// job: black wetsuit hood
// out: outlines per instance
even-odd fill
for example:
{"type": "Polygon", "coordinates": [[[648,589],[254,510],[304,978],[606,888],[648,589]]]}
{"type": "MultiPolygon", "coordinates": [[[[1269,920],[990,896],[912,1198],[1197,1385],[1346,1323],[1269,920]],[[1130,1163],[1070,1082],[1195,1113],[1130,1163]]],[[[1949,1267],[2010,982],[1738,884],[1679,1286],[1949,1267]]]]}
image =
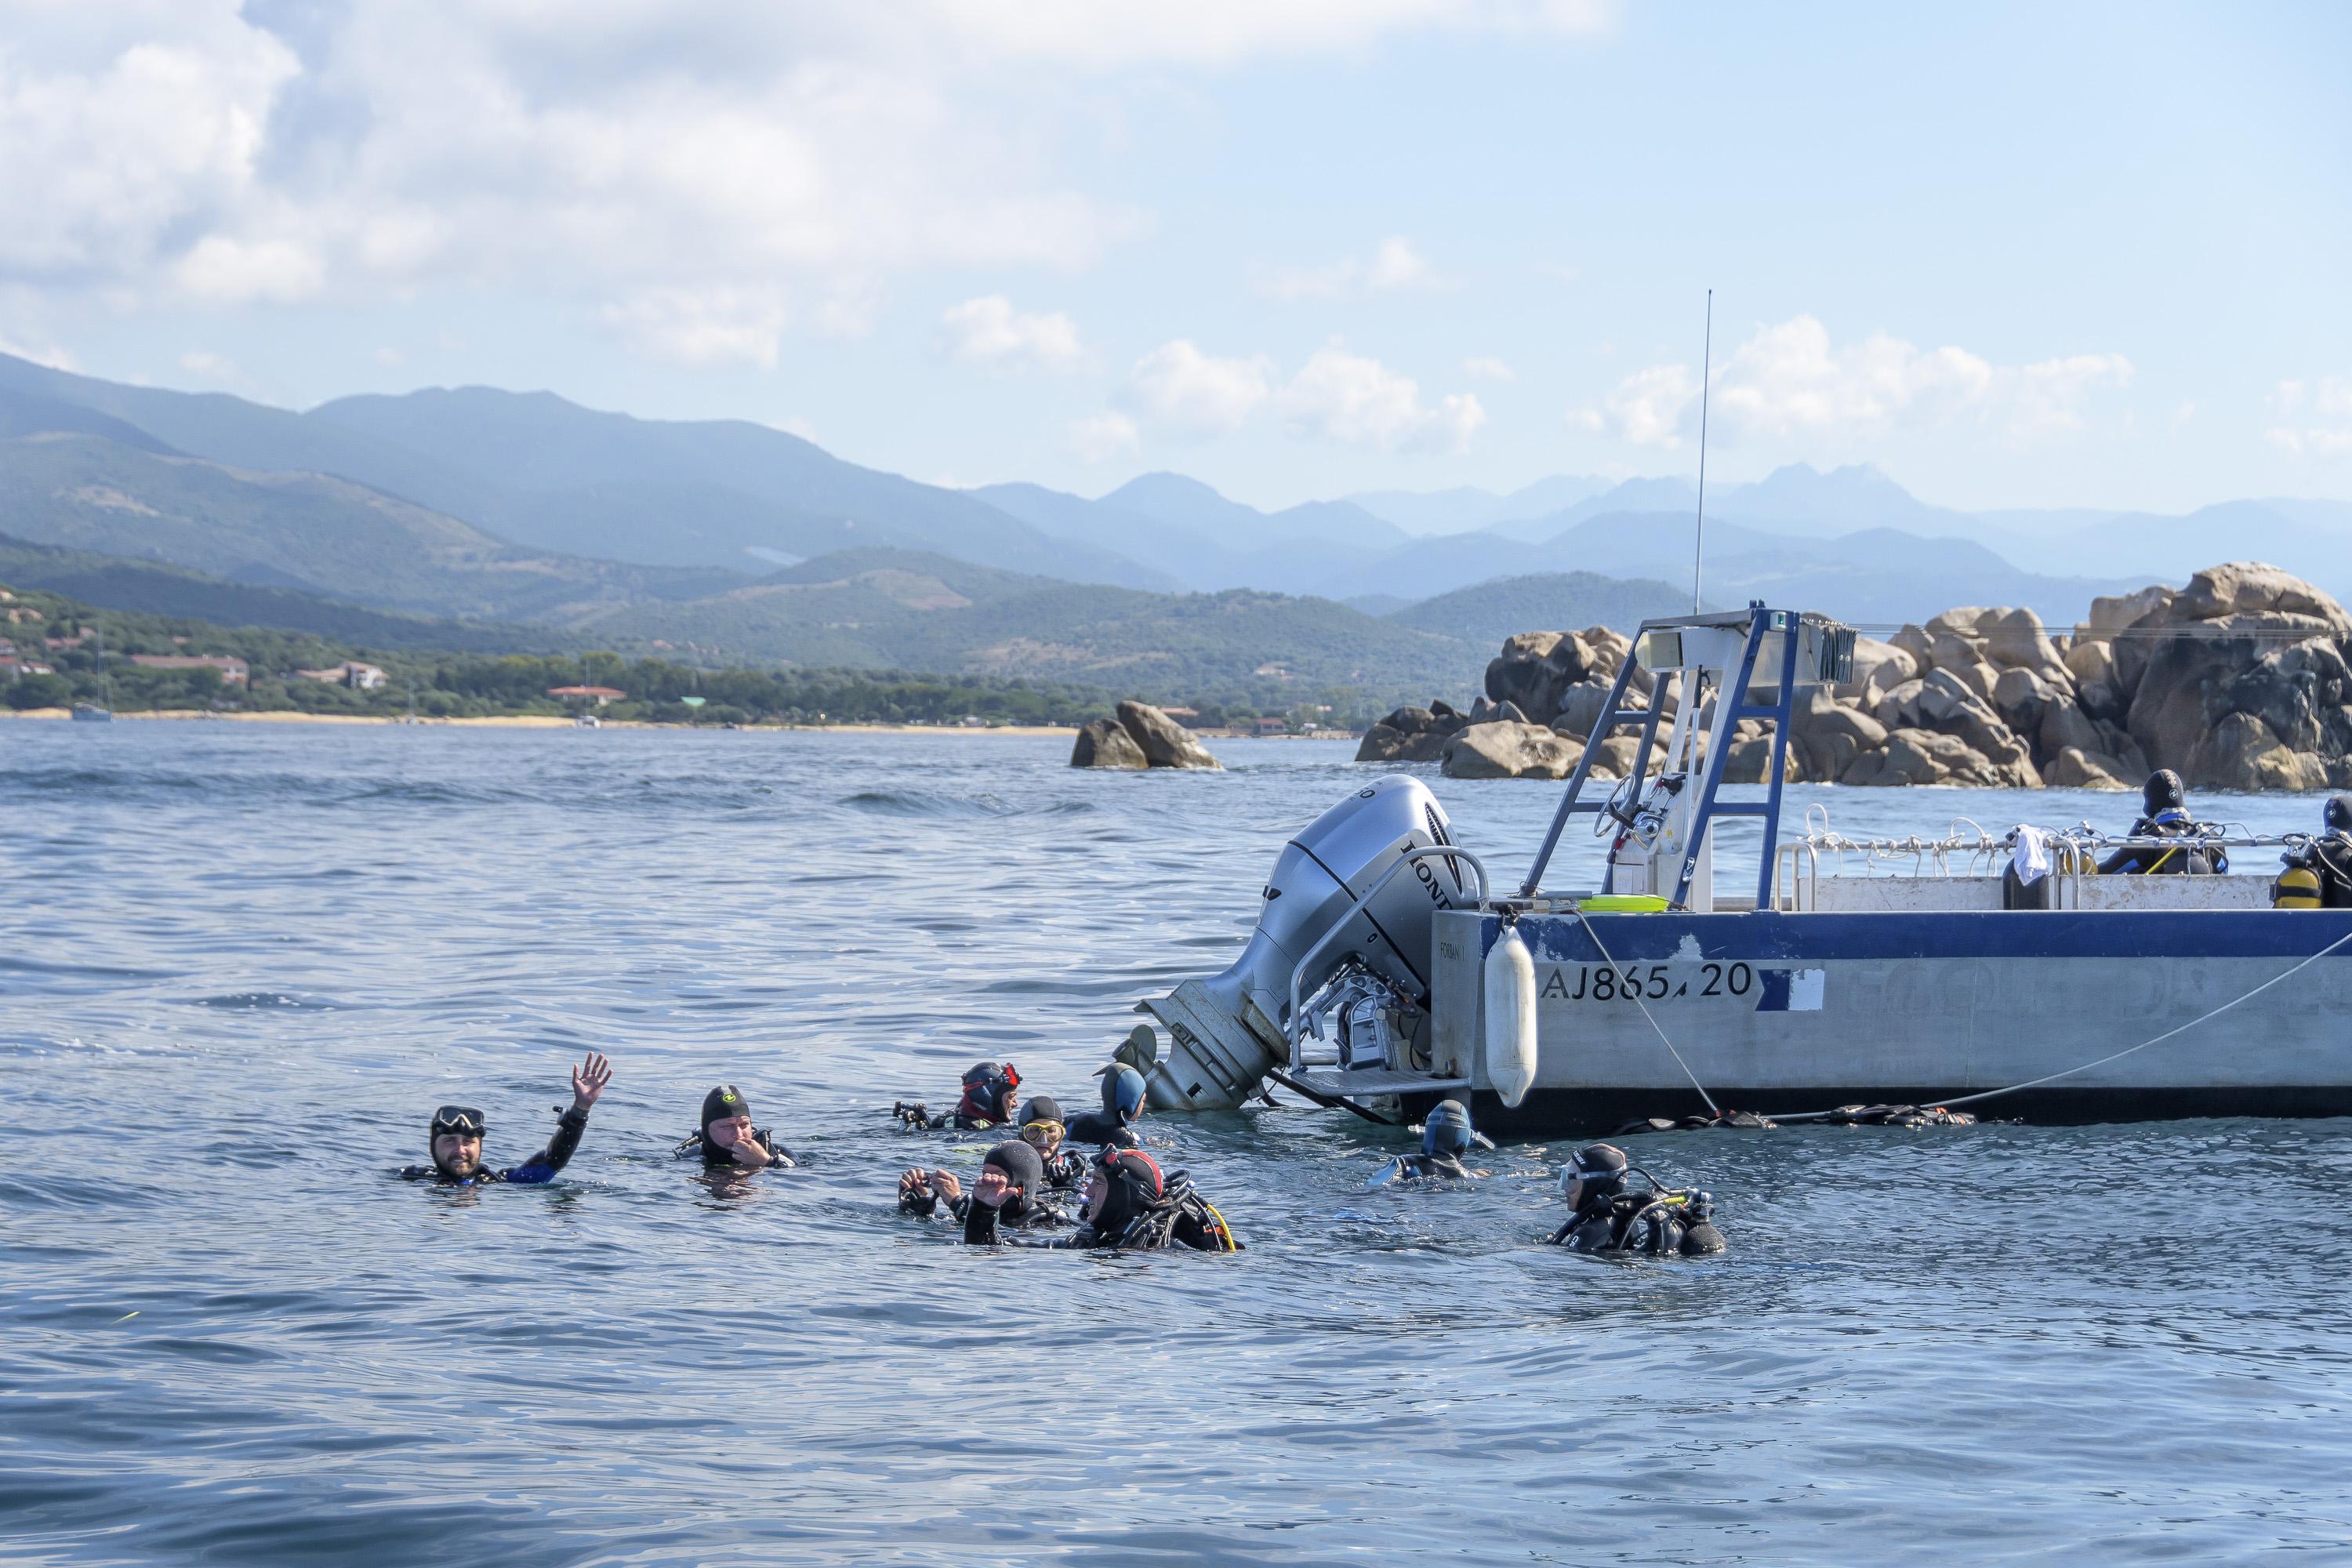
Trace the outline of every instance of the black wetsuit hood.
{"type": "Polygon", "coordinates": [[[2149,775],[2143,787],[2144,816],[2152,820],[2164,811],[2186,809],[2185,785],[2180,774],[2169,769],[2159,769],[2149,775]]]}
{"type": "Polygon", "coordinates": [[[1003,1172],[1019,1192],[998,1209],[980,1202],[975,1193],[971,1198],[964,1215],[966,1242],[981,1243],[994,1240],[1000,1221],[1019,1224],[1028,1219],[1047,1184],[1044,1163],[1038,1152],[1024,1141],[1009,1140],[996,1145],[982,1158],[983,1168],[992,1166],[1003,1172]]]}
{"type": "Polygon", "coordinates": [[[700,1109],[698,1133],[703,1161],[710,1164],[730,1164],[734,1163],[731,1150],[718,1146],[710,1137],[709,1129],[714,1121],[751,1114],[747,1099],[733,1084],[723,1084],[713,1088],[707,1093],[700,1109]]]}

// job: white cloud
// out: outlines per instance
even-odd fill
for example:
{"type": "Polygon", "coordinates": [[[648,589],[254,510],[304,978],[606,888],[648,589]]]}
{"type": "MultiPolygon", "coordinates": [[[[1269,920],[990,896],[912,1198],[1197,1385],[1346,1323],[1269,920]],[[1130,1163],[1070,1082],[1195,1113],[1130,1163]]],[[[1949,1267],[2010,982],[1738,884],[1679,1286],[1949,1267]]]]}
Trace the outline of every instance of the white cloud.
{"type": "Polygon", "coordinates": [[[379,364],[387,368],[396,368],[404,364],[406,356],[404,351],[394,346],[385,345],[375,349],[373,357],[379,364]]]}
{"type": "MultiPolygon", "coordinates": [[[[2082,354],[2004,368],[1955,345],[1925,351],[1884,332],[1838,346],[1817,318],[1800,316],[1759,330],[1715,371],[1710,413],[1724,436],[1806,437],[1834,442],[1879,438],[1894,432],[1932,428],[1966,416],[2018,442],[2070,435],[2087,428],[2082,408],[2095,393],[2128,386],[2135,366],[2121,353],[2082,354]]],[[[1637,444],[1672,447],[1697,432],[1698,375],[1689,365],[1660,363],[1624,376],[1599,405],[1571,411],[1570,422],[1637,444]]]]}
{"type": "Polygon", "coordinates": [[[1612,429],[1621,438],[1636,445],[1675,446],[1676,428],[1684,410],[1693,404],[1697,395],[1696,373],[1683,365],[1654,366],[1623,378],[1607,395],[1600,407],[1571,410],[1570,423],[1593,432],[1612,429]]]}
{"type": "Polygon", "coordinates": [[[2352,378],[2327,376],[2310,384],[2299,380],[2281,381],[2271,400],[2273,416],[2283,422],[2268,430],[2265,437],[2275,447],[2296,456],[2332,457],[2352,453],[2352,378]]]}
{"type": "Polygon", "coordinates": [[[182,369],[206,380],[225,384],[236,384],[242,379],[242,374],[234,362],[218,353],[202,350],[192,350],[181,355],[179,363],[182,369]]]}
{"type": "Polygon", "coordinates": [[[1138,360],[1124,397],[1156,426],[1173,434],[1196,437],[1225,433],[1239,428],[1271,395],[1276,366],[1269,355],[1223,358],[1204,354],[1192,341],[1178,338],[1138,360]]]}
{"type": "Polygon", "coordinates": [[[1066,432],[1066,446],[1084,461],[1096,464],[1139,447],[1139,433],[1136,421],[1122,413],[1109,412],[1072,422],[1066,432]]]}
{"type": "Polygon", "coordinates": [[[1317,352],[1277,398],[1277,409],[1286,427],[1294,434],[1318,435],[1349,445],[1395,450],[1458,453],[1466,450],[1471,437],[1486,421],[1486,413],[1474,394],[1449,395],[1432,406],[1423,404],[1416,381],[1370,358],[1354,354],[1335,343],[1317,352]]]}
{"type": "Polygon", "coordinates": [[[960,361],[1018,370],[1067,371],[1082,367],[1087,360],[1074,321],[1065,312],[1020,314],[1004,295],[976,298],[948,310],[942,316],[947,352],[960,361]]]}
{"type": "Polygon", "coordinates": [[[1188,5],[1102,4],[1097,0],[1032,0],[1018,5],[989,0],[936,0],[932,16],[979,49],[1100,68],[1140,63],[1225,67],[1261,57],[1357,52],[1384,35],[1405,31],[1548,32],[1575,37],[1603,32],[1613,24],[1620,7],[1613,0],[1194,0],[1188,5]]]}
{"type": "MultiPolygon", "coordinates": [[[[1087,73],[1142,68],[1210,70],[1269,58],[1354,55],[1388,37],[1444,33],[1594,32],[1614,19],[1603,0],[1206,0],[1179,7],[1074,0],[919,0],[882,7],[858,0],[719,0],[687,7],[653,0],[342,0],[325,5],[250,7],[236,0],[129,0],[117,4],[0,0],[0,281],[90,293],[111,305],[368,300],[421,290],[523,291],[623,325],[645,350],[701,363],[773,362],[778,297],[795,300],[795,329],[862,335],[890,278],[913,269],[966,265],[1076,268],[1150,229],[1150,216],[1087,193],[1069,150],[1098,147],[1123,111],[1087,73]]],[[[1393,241],[1358,268],[1359,288],[1408,287],[1424,271],[1410,247],[1393,241]]]]}
{"type": "Polygon", "coordinates": [[[1515,369],[1507,362],[1496,356],[1468,356],[1461,362],[1460,368],[1463,374],[1471,378],[1507,384],[1517,382],[1518,378],[1515,369]]]}
{"type": "Polygon", "coordinates": [[[1346,300],[1408,289],[1441,289],[1450,285],[1434,274],[1428,262],[1408,237],[1391,237],[1380,242],[1368,260],[1350,258],[1325,267],[1278,270],[1261,286],[1261,292],[1286,303],[1307,299],[1346,300]]]}
{"type": "Polygon", "coordinates": [[[705,288],[651,288],[639,289],[600,311],[601,319],[646,355],[692,366],[748,363],[772,370],[779,360],[781,337],[791,318],[782,299],[772,289],[717,286],[705,288]]]}

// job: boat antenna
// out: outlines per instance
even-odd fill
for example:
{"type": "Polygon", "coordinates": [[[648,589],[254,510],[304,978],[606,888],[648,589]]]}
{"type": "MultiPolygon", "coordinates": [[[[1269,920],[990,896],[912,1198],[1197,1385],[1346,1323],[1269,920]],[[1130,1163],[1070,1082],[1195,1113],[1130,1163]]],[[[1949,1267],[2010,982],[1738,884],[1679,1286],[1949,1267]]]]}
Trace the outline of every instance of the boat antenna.
{"type": "Polygon", "coordinates": [[[1707,426],[1708,394],[1711,378],[1711,333],[1712,288],[1706,290],[1706,322],[1703,353],[1702,389],[1702,428],[1699,453],[1696,518],[1694,565],[1693,613],[1696,616],[1701,611],[1701,587],[1704,545],[1704,501],[1707,426]]]}

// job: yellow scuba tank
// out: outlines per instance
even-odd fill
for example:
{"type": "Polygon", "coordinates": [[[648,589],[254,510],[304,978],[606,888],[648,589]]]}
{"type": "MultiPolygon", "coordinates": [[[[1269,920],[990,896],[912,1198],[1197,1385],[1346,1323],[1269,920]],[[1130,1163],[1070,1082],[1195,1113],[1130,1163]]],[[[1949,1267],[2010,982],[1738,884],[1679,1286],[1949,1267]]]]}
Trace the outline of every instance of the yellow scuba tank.
{"type": "Polygon", "coordinates": [[[2316,873],[2308,867],[2291,866],[2277,878],[2273,886],[2273,908],[2277,909],[2318,909],[2322,907],[2321,886],[2316,873]]]}

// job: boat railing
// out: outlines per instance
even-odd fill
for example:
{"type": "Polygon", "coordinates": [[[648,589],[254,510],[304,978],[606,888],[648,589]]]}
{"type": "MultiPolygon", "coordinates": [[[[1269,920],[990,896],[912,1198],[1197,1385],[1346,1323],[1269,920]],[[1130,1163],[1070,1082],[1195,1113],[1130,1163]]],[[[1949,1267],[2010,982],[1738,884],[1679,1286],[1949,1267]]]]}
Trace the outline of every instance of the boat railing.
{"type": "Polygon", "coordinates": [[[1477,897],[1475,907],[1483,907],[1489,898],[1489,875],[1478,856],[1447,844],[1417,847],[1407,850],[1352,901],[1347,912],[1316,942],[1295,966],[1289,983],[1288,1008],[1282,1025],[1289,1048],[1289,1068],[1295,1073],[1309,1064],[1302,1060],[1303,1042],[1308,1031],[1302,1004],[1301,980],[1328,948],[1347,932],[1352,921],[1401,870],[1422,860],[1435,858],[1465,862],[1476,875],[1477,897]]]}
{"type": "MultiPolygon", "coordinates": [[[[1968,818],[1956,818],[1945,835],[1859,839],[1815,825],[1809,810],[1806,833],[1778,847],[1775,907],[1792,913],[1816,910],[1824,858],[1831,860],[1828,876],[1894,877],[1918,879],[1999,877],[2015,856],[2020,837],[2017,828],[1995,835],[1968,818]],[[1848,870],[1849,857],[1862,861],[1858,871],[1848,870]]],[[[2106,857],[2122,848],[2299,851],[2313,840],[2310,834],[2258,835],[2240,824],[2219,824],[2191,837],[2110,834],[2085,823],[2071,828],[2042,828],[2052,875],[2075,890],[2106,857]]],[[[2080,900],[2066,897],[2061,902],[2071,907],[2080,900]]]]}

